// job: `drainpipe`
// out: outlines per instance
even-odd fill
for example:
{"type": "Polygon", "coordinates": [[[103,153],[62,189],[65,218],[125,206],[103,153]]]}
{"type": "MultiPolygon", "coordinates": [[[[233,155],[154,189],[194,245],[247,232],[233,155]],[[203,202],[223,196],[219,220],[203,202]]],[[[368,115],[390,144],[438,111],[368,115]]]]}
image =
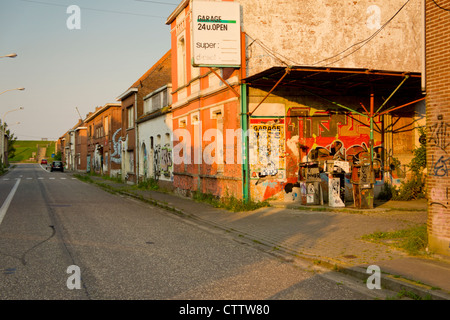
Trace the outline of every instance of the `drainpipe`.
{"type": "Polygon", "coordinates": [[[374,147],[373,149],[374,141],[373,131],[374,119],[374,94],[372,90],[370,97],[370,149],[371,161],[373,164],[373,155],[374,147]]]}
{"type": "Polygon", "coordinates": [[[240,85],[241,93],[240,97],[241,113],[241,118],[242,140],[242,181],[243,199],[246,204],[249,200],[249,192],[250,186],[249,175],[249,168],[248,137],[248,115],[247,92],[247,84],[243,83],[240,85]]]}
{"type": "Polygon", "coordinates": [[[134,166],[134,170],[136,175],[135,178],[136,179],[135,183],[138,184],[139,182],[139,144],[138,133],[139,135],[138,129],[137,122],[138,104],[137,106],[138,100],[138,92],[136,92],[135,95],[134,113],[133,117],[134,117],[135,137],[135,157],[134,162],[135,160],[134,166]]]}

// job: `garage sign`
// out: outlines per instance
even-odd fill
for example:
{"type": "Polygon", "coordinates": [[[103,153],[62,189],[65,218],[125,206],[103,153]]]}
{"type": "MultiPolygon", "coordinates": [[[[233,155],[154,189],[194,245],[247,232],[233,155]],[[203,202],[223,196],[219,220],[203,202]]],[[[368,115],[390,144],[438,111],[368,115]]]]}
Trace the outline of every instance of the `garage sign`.
{"type": "Polygon", "coordinates": [[[235,2],[197,1],[193,1],[192,16],[192,65],[196,67],[201,66],[214,67],[212,66],[223,67],[240,67],[241,63],[240,48],[240,4],[235,2]]]}

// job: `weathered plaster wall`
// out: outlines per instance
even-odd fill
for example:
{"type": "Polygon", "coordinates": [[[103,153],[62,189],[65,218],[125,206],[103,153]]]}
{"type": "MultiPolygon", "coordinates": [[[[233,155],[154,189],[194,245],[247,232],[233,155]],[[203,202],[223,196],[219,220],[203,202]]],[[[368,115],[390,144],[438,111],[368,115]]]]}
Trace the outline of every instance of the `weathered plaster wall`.
{"type": "MultiPolygon", "coordinates": [[[[354,47],[333,59],[320,62],[341,52],[351,46],[370,37],[375,32],[401,8],[405,1],[401,0],[384,1],[362,0],[345,1],[339,0],[318,1],[298,0],[265,1],[261,0],[240,0],[243,14],[243,27],[248,36],[247,40],[248,75],[253,75],[272,66],[285,66],[283,62],[274,58],[272,54],[262,49],[261,42],[277,54],[287,65],[324,66],[350,53],[360,46],[354,47]]],[[[359,68],[408,71],[420,72],[421,52],[420,31],[421,25],[420,0],[411,0],[395,18],[375,37],[360,49],[344,59],[329,65],[335,67],[359,68]]]]}

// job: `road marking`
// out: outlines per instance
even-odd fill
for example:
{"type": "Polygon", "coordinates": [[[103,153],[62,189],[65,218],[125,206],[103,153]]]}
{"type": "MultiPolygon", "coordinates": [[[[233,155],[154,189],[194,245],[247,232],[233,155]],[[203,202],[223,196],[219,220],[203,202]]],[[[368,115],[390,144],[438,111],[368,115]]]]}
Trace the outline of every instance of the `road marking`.
{"type": "Polygon", "coordinates": [[[52,177],[48,179],[53,180],[56,178],[52,177]]]}
{"type": "Polygon", "coordinates": [[[40,163],[39,167],[40,166],[42,170],[43,170],[47,173],[48,173],[50,172],[46,170],[48,169],[45,169],[40,163]]]}
{"type": "Polygon", "coordinates": [[[45,179],[42,177],[38,177],[39,180],[45,179]]]}
{"type": "Polygon", "coordinates": [[[60,178],[61,180],[65,180],[67,178],[60,178]]]}
{"type": "Polygon", "coordinates": [[[21,180],[19,179],[18,179],[15,184],[5,201],[0,209],[0,225],[7,211],[16,191],[21,180]]]}
{"type": "Polygon", "coordinates": [[[5,178],[2,180],[6,181],[11,180],[9,178],[5,178]]]}

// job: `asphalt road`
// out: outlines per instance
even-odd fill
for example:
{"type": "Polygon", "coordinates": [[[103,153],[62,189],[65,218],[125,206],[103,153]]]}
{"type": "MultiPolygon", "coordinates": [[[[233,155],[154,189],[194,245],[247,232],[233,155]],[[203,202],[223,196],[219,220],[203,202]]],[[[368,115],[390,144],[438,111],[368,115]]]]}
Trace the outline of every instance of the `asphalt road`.
{"type": "Polygon", "coordinates": [[[280,300],[353,299],[357,300],[374,299],[374,291],[334,275],[320,275],[266,253],[250,245],[246,245],[221,231],[194,223],[165,210],[130,199],[109,193],[89,184],[80,181],[65,173],[47,171],[38,164],[20,164],[0,179],[0,300],[28,299],[41,300],[85,300],[115,299],[178,300],[252,300],[269,299],[280,300]]]}

